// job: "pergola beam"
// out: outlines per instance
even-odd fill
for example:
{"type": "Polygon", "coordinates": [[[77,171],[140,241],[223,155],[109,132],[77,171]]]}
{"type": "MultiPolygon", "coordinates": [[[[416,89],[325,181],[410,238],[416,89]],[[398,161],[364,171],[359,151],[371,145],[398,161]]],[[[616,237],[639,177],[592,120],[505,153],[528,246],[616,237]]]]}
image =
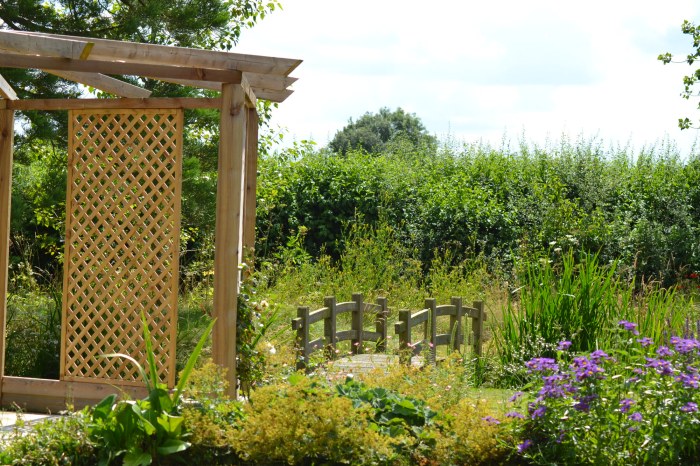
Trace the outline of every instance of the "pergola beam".
{"type": "Polygon", "coordinates": [[[14,100],[18,98],[15,91],[2,75],[0,75],[0,96],[5,99],[14,100]]]}
{"type": "Polygon", "coordinates": [[[89,72],[120,75],[131,75],[146,76],[192,80],[213,81],[233,83],[240,83],[242,75],[240,71],[165,65],[160,65],[137,63],[127,63],[115,61],[87,60],[79,60],[64,58],[24,55],[20,54],[0,54],[0,67],[47,69],[65,71],[89,72]]]}
{"type": "Polygon", "coordinates": [[[229,70],[287,76],[300,64],[301,60],[217,51],[203,50],[180,47],[81,37],[56,35],[44,33],[16,31],[7,31],[0,34],[27,35],[33,37],[41,37],[53,40],[60,39],[67,39],[75,41],[88,41],[94,44],[89,56],[93,59],[110,60],[122,60],[129,63],[158,64],[170,64],[189,67],[229,70]]]}
{"type": "Polygon", "coordinates": [[[88,57],[94,44],[91,39],[81,38],[76,37],[68,39],[64,37],[46,37],[34,34],[19,33],[10,31],[0,31],[0,49],[14,52],[43,54],[54,57],[60,57],[72,59],[84,59],[88,57]]]}
{"type": "Polygon", "coordinates": [[[82,109],[137,109],[160,108],[181,108],[185,109],[208,108],[221,108],[221,98],[179,98],[150,98],[146,99],[134,98],[94,99],[41,99],[19,100],[0,100],[0,109],[23,110],[40,110],[44,111],[82,109]]]}
{"type": "Polygon", "coordinates": [[[67,80],[74,81],[115,95],[128,98],[146,98],[151,95],[151,91],[111,77],[97,73],[80,72],[72,71],[48,70],[43,70],[49,73],[53,74],[67,80]]]}

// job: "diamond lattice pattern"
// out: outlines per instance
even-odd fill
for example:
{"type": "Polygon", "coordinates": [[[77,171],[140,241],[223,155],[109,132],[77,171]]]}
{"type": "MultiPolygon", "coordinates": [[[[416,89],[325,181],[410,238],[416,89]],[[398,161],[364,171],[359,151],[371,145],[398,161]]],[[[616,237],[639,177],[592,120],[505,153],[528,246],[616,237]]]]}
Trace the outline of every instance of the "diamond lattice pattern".
{"type": "Polygon", "coordinates": [[[111,353],[127,353],[142,363],[146,362],[141,315],[143,311],[149,324],[161,381],[173,386],[175,371],[174,351],[178,274],[182,134],[182,110],[111,111],[70,111],[69,173],[67,203],[65,267],[64,278],[63,335],[61,366],[62,380],[85,380],[129,385],[142,384],[137,367],[122,358],[105,358],[100,355],[111,353]]]}

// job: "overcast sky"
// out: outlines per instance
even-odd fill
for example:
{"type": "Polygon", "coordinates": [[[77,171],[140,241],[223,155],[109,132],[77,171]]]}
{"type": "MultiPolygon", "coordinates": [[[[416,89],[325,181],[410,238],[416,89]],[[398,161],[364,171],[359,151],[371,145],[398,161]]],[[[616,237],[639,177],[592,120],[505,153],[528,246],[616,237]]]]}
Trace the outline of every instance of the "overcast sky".
{"type": "Polygon", "coordinates": [[[236,52],[298,58],[305,60],[292,75],[299,78],[293,93],[274,114],[273,124],[285,127],[293,139],[312,139],[324,146],[350,119],[385,106],[394,109],[399,107],[420,117],[429,131],[443,140],[448,136],[464,142],[484,141],[499,146],[504,136],[516,143],[522,138],[538,144],[560,140],[563,133],[574,140],[581,136],[615,144],[631,144],[636,150],[669,137],[686,153],[699,134],[694,130],[681,131],[676,127],[679,116],[700,117],[697,102],[681,99],[682,77],[695,69],[683,64],[665,66],[655,58],[664,51],[685,55],[691,51],[691,38],[679,32],[683,20],[700,21],[700,2],[681,0],[671,2],[617,0],[577,2],[550,1],[368,0],[282,0],[283,10],[274,12],[251,30],[244,31],[236,52]]]}

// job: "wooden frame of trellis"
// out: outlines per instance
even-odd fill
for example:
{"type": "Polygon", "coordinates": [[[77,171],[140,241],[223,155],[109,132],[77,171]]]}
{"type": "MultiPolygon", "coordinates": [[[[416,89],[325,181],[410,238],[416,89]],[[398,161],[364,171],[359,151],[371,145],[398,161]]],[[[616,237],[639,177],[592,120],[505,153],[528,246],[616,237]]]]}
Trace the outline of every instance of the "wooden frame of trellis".
{"type": "MultiPolygon", "coordinates": [[[[129,159],[137,146],[143,153],[174,154],[161,175],[176,181],[165,190],[168,202],[174,203],[170,214],[157,214],[154,205],[162,201],[145,202],[143,223],[126,225],[127,236],[137,230],[151,234],[165,225],[176,233],[165,240],[164,250],[176,249],[180,198],[177,164],[181,141],[172,143],[174,148],[162,148],[157,141],[177,139],[177,130],[167,126],[163,133],[151,132],[151,127],[172,114],[181,122],[183,109],[220,108],[220,136],[215,236],[214,309],[213,360],[228,369],[229,394],[236,395],[236,315],[240,265],[245,249],[253,250],[255,235],[255,198],[257,163],[257,98],[282,102],[293,92],[288,88],[296,79],[288,75],[302,62],[299,60],[39,33],[0,31],[0,67],[39,69],[117,95],[112,99],[44,99],[22,100],[0,74],[0,406],[16,404],[32,410],[61,410],[69,403],[78,406],[97,401],[109,393],[123,391],[139,397],[144,389],[122,368],[80,361],[73,367],[69,358],[62,354],[61,380],[31,379],[4,375],[5,331],[10,234],[11,177],[15,111],[36,110],[70,111],[79,116],[74,133],[101,132],[99,121],[126,121],[134,115],[156,115],[139,130],[149,141],[131,141],[128,148],[109,153],[109,158],[128,168],[121,169],[130,190],[103,186],[120,184],[103,173],[115,174],[105,162],[90,159],[92,152],[111,149],[111,144],[94,137],[92,149],[80,149],[73,140],[69,158],[82,151],[83,159],[68,164],[88,166],[83,175],[99,186],[85,198],[71,198],[71,191],[85,191],[86,181],[69,176],[67,211],[66,259],[69,263],[73,249],[91,258],[74,260],[72,276],[64,276],[64,318],[75,306],[87,309],[88,317],[78,325],[77,336],[90,349],[81,350],[74,340],[69,347],[65,321],[62,331],[62,353],[81,352],[94,360],[99,354],[89,336],[101,332],[109,341],[108,350],[131,353],[135,350],[119,346],[139,343],[110,330],[109,324],[98,325],[100,317],[90,313],[90,304],[98,300],[104,308],[140,300],[146,303],[165,302],[172,311],[177,299],[177,270],[161,273],[173,261],[171,257],[153,262],[152,242],[141,243],[142,256],[124,249],[108,250],[100,246],[90,252],[69,236],[82,237],[88,243],[101,245],[114,239],[106,223],[93,216],[95,210],[111,218],[133,198],[144,199],[161,189],[160,175],[138,176],[139,169],[149,168],[145,157],[129,159]],[[85,283],[97,279],[84,270],[100,270],[99,260],[122,271],[141,261],[151,266],[128,269],[139,281],[150,276],[149,291],[137,291],[132,286],[119,294],[107,289],[81,295],[88,287],[85,283]],[[221,92],[218,98],[150,98],[149,91],[108,75],[134,75],[221,92]],[[170,292],[160,295],[151,292],[169,280],[170,292]],[[71,280],[77,280],[78,297],[67,296],[71,280]],[[70,224],[71,214],[78,216],[76,223],[70,224]],[[91,168],[100,165],[103,171],[91,168]]],[[[167,336],[162,359],[174,358],[174,336],[167,336]]],[[[174,381],[173,369],[162,371],[161,378],[171,386],[174,381]]],[[[112,141],[129,132],[131,122],[113,134],[112,141]]],[[[135,326],[128,333],[139,333],[135,326]]]]}

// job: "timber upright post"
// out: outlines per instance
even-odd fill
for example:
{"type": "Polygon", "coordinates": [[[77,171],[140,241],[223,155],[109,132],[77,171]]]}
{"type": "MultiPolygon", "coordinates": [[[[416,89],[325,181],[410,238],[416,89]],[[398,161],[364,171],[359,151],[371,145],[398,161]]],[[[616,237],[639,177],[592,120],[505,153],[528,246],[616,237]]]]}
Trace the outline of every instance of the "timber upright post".
{"type": "Polygon", "coordinates": [[[0,112],[0,403],[2,396],[2,379],[4,375],[5,347],[5,327],[7,302],[7,290],[9,266],[10,215],[12,182],[13,137],[14,133],[14,111],[3,109],[0,112]]]}
{"type": "Polygon", "coordinates": [[[243,251],[245,255],[244,260],[249,261],[246,275],[249,275],[253,269],[254,265],[255,232],[256,216],[256,188],[257,184],[258,120],[257,109],[254,107],[247,109],[247,126],[245,164],[245,183],[243,227],[243,251]]]}
{"type": "Polygon", "coordinates": [[[246,124],[247,116],[245,91],[240,84],[222,83],[222,91],[216,211],[214,280],[214,317],[217,319],[213,334],[213,362],[227,368],[228,396],[236,397],[237,392],[236,349],[236,329],[239,280],[239,264],[242,258],[242,227],[244,188],[243,184],[246,143],[246,124]]]}

